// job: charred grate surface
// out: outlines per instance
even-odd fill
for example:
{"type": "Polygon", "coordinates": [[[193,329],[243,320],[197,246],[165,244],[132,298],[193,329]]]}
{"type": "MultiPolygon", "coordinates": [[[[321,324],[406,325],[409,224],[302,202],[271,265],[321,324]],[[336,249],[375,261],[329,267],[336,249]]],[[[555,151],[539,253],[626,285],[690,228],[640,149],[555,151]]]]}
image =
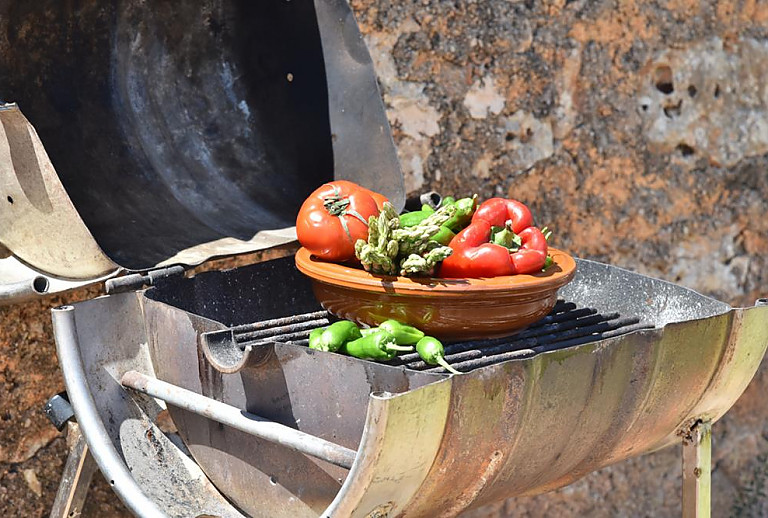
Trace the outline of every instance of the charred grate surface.
{"type": "MultiPolygon", "coordinates": [[[[625,317],[616,312],[600,313],[593,308],[579,307],[575,303],[559,300],[549,315],[516,334],[501,338],[449,343],[445,345],[446,360],[457,369],[464,372],[512,359],[529,357],[541,353],[584,344],[629,333],[641,329],[652,329],[654,325],[642,322],[636,317],[625,317]]],[[[308,345],[308,336],[311,330],[328,324],[336,319],[324,310],[238,326],[231,329],[236,342],[242,350],[249,346],[275,342],[308,345]]],[[[415,352],[399,356],[387,364],[395,366],[403,366],[409,369],[430,372],[444,372],[443,368],[426,365],[415,352]]]]}
{"type": "Polygon", "coordinates": [[[276,342],[308,345],[308,336],[313,329],[327,325],[334,319],[326,310],[313,312],[237,326],[231,328],[235,341],[242,351],[248,346],[276,342]]]}

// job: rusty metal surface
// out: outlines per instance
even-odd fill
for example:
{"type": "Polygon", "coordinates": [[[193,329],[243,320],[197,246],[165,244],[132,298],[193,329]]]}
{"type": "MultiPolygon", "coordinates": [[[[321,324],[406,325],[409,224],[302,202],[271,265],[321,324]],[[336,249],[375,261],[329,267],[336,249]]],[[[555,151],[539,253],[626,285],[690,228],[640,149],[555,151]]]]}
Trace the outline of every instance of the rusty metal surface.
{"type": "MultiPolygon", "coordinates": [[[[226,329],[206,316],[233,326],[312,310],[304,305],[307,287],[277,260],[228,272],[211,272],[192,279],[180,279],[149,291],[144,302],[158,376],[233,405],[265,415],[314,434],[329,437],[350,448],[360,448],[356,464],[326,514],[337,516],[360,516],[387,511],[390,516],[452,516],[467,508],[518,495],[534,494],[563,486],[594,470],[629,457],[659,449],[676,441],[676,431],[694,418],[718,419],[742,393],[763,357],[768,339],[768,307],[738,310],[678,286],[589,261],[580,261],[578,277],[561,293],[566,299],[602,310],[637,315],[657,328],[477,369],[466,375],[446,378],[421,388],[408,388],[406,380],[420,373],[290,346],[268,345],[267,361],[232,374],[221,374],[203,360],[194,340],[205,330],[226,329]],[[400,385],[367,400],[376,389],[370,378],[360,383],[363,366],[376,370],[376,378],[402,376],[400,385]],[[417,416],[429,416],[429,433],[417,416]]],[[[256,458],[239,447],[243,438],[224,440],[231,433],[182,416],[179,423],[197,461],[228,495],[250,513],[253,505],[244,500],[254,487],[270,489],[268,477],[245,476],[251,468],[292,470],[295,481],[305,480],[306,458],[294,459],[274,450],[256,458]],[[195,446],[238,444],[238,450],[226,454],[195,446]],[[265,468],[265,457],[276,463],[265,468]]],[[[332,498],[336,487],[315,485],[318,504],[332,498]]],[[[286,509],[278,496],[265,499],[276,509],[286,509]]],[[[319,512],[316,504],[296,516],[319,512]]]]}
{"type": "Polygon", "coordinates": [[[169,405],[191,412],[219,423],[298,452],[317,458],[346,469],[350,469],[355,459],[355,451],[295,429],[188,390],[176,386],[146,374],[135,371],[128,371],[121,378],[122,385],[162,401],[169,405]]]}
{"type": "MultiPolygon", "coordinates": [[[[391,516],[452,516],[463,510],[513,496],[537,494],[569,484],[585,474],[618,461],[658,449],[677,441],[677,430],[696,419],[716,421],[730,408],[746,387],[760,363],[768,343],[768,307],[740,309],[706,319],[670,324],[662,329],[647,331],[485,368],[442,382],[451,385],[450,394],[443,394],[451,409],[438,432],[428,442],[407,427],[397,431],[369,420],[362,448],[387,439],[381,435],[399,434],[402,446],[417,442],[419,449],[439,442],[438,452],[430,459],[419,460],[408,447],[380,450],[378,463],[365,472],[349,478],[328,514],[366,516],[372,511],[371,502],[391,502],[391,516]],[[413,498],[388,483],[423,468],[430,466],[413,498]],[[357,480],[371,480],[365,485],[357,480]]],[[[376,409],[378,423],[402,419],[423,404],[417,397],[409,404],[412,393],[396,395],[378,404],[387,407],[376,409]]],[[[432,404],[445,404],[443,399],[435,399],[432,404]]]]}
{"type": "MultiPolygon", "coordinates": [[[[222,324],[145,297],[143,304],[153,364],[158,378],[357,451],[364,424],[369,394],[378,391],[404,392],[446,377],[438,374],[413,373],[334,354],[309,350],[305,347],[276,344],[266,344],[262,361],[255,365],[246,362],[233,374],[221,374],[207,359],[197,339],[201,333],[225,328],[222,324]],[[343,379],[344,383],[328,383],[332,379],[343,379]]],[[[347,475],[347,470],[306,456],[171,406],[170,412],[190,452],[211,480],[236,504],[250,515],[268,517],[316,517],[330,504],[347,475]]],[[[247,312],[256,310],[247,303],[248,285],[243,283],[243,290],[233,294],[247,312]]],[[[227,301],[220,299],[212,310],[226,314],[227,301]]],[[[219,272],[199,276],[218,286],[219,272]]],[[[290,288],[284,293],[271,293],[275,299],[291,300],[290,288]]],[[[168,284],[174,288],[184,281],[179,280],[168,284]]],[[[195,298],[202,305],[210,305],[209,301],[195,298]]]]}
{"type": "Polygon", "coordinates": [[[161,512],[170,517],[208,515],[232,518],[241,516],[213,486],[189,456],[178,436],[164,434],[153,422],[162,409],[155,400],[127,392],[120,384],[120,376],[128,369],[152,370],[139,302],[134,292],[94,299],[54,310],[54,325],[58,352],[68,393],[76,415],[78,424],[101,471],[125,504],[138,516],[158,516],[161,512]]]}
{"type": "Polygon", "coordinates": [[[682,499],[682,518],[709,518],[711,514],[711,476],[712,466],[711,462],[712,436],[711,423],[707,421],[696,420],[693,425],[679,432],[682,439],[682,466],[683,476],[682,499]]]}
{"type": "MultiPolygon", "coordinates": [[[[185,411],[169,408],[182,440],[199,467],[227,498],[250,516],[334,516],[453,516],[466,509],[512,496],[535,494],[563,486],[590,472],[629,457],[651,452],[679,440],[677,433],[698,420],[714,422],[728,410],[750,381],[768,345],[768,306],[732,310],[728,306],[685,289],[614,268],[584,261],[567,295],[585,304],[591,291],[596,306],[615,304],[619,310],[632,309],[660,327],[476,369],[468,374],[450,377],[383,365],[288,344],[265,344],[260,362],[246,362],[231,374],[220,373],[208,362],[198,341],[201,333],[260,320],[282,318],[312,309],[303,292],[311,287],[292,280],[288,259],[184,279],[170,279],[140,295],[124,294],[77,304],[81,352],[98,409],[116,445],[134,469],[133,475],[159,502],[175,491],[163,479],[172,467],[151,453],[146,435],[155,402],[139,399],[144,414],[137,413],[137,402],[118,391],[116,377],[129,369],[153,370],[158,378],[359,452],[350,472],[269,443],[185,411]],[[608,300],[603,292],[618,291],[624,285],[623,300],[608,300]]],[[[198,504],[216,494],[210,486],[199,495],[198,504]]]]}

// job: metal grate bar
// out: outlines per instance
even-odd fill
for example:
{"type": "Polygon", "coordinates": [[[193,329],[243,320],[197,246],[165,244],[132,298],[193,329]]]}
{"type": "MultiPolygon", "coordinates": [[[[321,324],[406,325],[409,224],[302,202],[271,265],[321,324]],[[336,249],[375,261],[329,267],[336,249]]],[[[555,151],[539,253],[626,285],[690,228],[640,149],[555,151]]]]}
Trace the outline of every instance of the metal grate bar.
{"type": "MultiPolygon", "coordinates": [[[[291,333],[287,333],[272,337],[267,337],[252,341],[246,342],[238,342],[237,344],[240,349],[244,350],[249,346],[257,346],[275,342],[282,343],[289,343],[299,345],[308,345],[308,336],[312,329],[291,333]]],[[[321,327],[329,324],[327,320],[323,323],[319,323],[316,327],[321,327]]]]}
{"type": "Polygon", "coordinates": [[[551,312],[550,311],[550,316],[556,314],[571,311],[577,308],[576,304],[571,302],[567,302],[561,299],[559,299],[556,303],[551,312]]]}
{"type": "MultiPolygon", "coordinates": [[[[481,367],[516,358],[522,358],[549,351],[583,344],[632,332],[638,330],[655,327],[641,322],[636,317],[623,317],[618,313],[599,313],[593,308],[577,307],[575,303],[559,300],[550,314],[515,335],[501,338],[450,343],[445,346],[446,360],[459,370],[465,372],[481,367]]],[[[289,343],[307,346],[309,331],[328,324],[335,319],[324,310],[310,313],[275,319],[239,326],[232,328],[236,342],[242,349],[247,346],[275,342],[289,343]]],[[[399,356],[388,364],[430,372],[444,372],[443,368],[425,364],[415,352],[399,356]]]]}
{"type": "Polygon", "coordinates": [[[254,331],[279,326],[287,326],[311,320],[330,317],[326,310],[319,311],[291,316],[251,323],[232,327],[231,330],[235,333],[254,331]]]}
{"type": "MultiPolygon", "coordinates": [[[[462,372],[468,372],[475,369],[513,359],[520,359],[551,351],[585,344],[599,340],[622,335],[637,330],[655,328],[650,324],[639,323],[636,318],[618,320],[614,323],[599,324],[594,328],[605,328],[605,331],[581,336],[568,340],[560,341],[506,352],[494,355],[488,355],[466,361],[452,362],[450,358],[447,359],[452,366],[462,372]]],[[[445,372],[442,367],[428,366],[421,361],[425,368],[409,367],[415,370],[424,370],[428,372],[445,372]]]]}
{"type": "MultiPolygon", "coordinates": [[[[512,336],[488,340],[478,340],[449,344],[445,348],[446,356],[450,358],[457,354],[472,351],[483,351],[487,353],[495,349],[499,352],[507,351],[513,348],[522,348],[544,342],[550,334],[549,341],[557,340],[557,335],[571,329],[617,318],[620,316],[617,312],[607,315],[597,315],[596,310],[588,308],[581,309],[556,315],[549,315],[525,330],[512,336]],[[534,339],[541,336],[538,340],[524,340],[527,339],[534,339]],[[581,315],[586,317],[580,319],[581,315]]],[[[407,363],[420,359],[417,353],[399,356],[402,362],[407,363]]]]}
{"type": "Polygon", "coordinates": [[[285,334],[294,334],[299,331],[306,331],[308,333],[315,328],[328,325],[329,321],[327,313],[324,318],[320,318],[304,321],[299,323],[255,330],[250,330],[246,332],[238,332],[234,333],[235,340],[238,344],[247,342],[262,341],[267,338],[272,338],[281,336],[285,334]]]}
{"type": "MultiPolygon", "coordinates": [[[[538,347],[559,342],[577,337],[588,336],[598,333],[620,328],[624,325],[636,324],[640,321],[635,318],[620,320],[618,314],[612,314],[605,318],[600,318],[604,315],[596,315],[590,318],[582,327],[578,327],[578,321],[568,323],[568,328],[549,333],[521,339],[516,337],[512,340],[507,339],[507,342],[491,347],[479,347],[455,353],[446,353],[446,360],[452,364],[474,359],[491,357],[496,358],[513,351],[538,347]]],[[[422,370],[431,367],[416,358],[406,366],[413,369],[422,370]]]]}

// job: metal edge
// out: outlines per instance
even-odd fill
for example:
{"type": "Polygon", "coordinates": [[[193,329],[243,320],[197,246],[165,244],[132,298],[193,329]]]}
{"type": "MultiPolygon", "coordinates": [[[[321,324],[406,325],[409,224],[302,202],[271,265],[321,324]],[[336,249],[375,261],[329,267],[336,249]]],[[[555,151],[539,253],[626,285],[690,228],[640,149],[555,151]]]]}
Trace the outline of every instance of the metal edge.
{"type": "Polygon", "coordinates": [[[12,221],[13,225],[7,229],[0,225],[0,242],[17,257],[38,269],[48,271],[54,276],[64,277],[73,274],[83,281],[105,276],[119,267],[102,249],[76,209],[61,181],[37,131],[15,103],[3,107],[4,124],[0,128],[4,147],[10,155],[13,141],[8,139],[9,127],[28,135],[28,147],[22,155],[24,161],[21,165],[14,163],[13,155],[8,156],[10,163],[1,169],[0,185],[5,185],[18,199],[14,209],[14,216],[0,212],[0,221],[12,221]],[[36,203],[31,200],[32,195],[23,188],[17,168],[31,160],[34,164],[29,174],[37,174],[39,182],[32,191],[46,201],[36,203]]]}
{"type": "MultiPolygon", "coordinates": [[[[617,271],[652,280],[661,284],[671,286],[678,290],[682,290],[691,293],[715,303],[721,304],[729,309],[734,309],[730,305],[717,299],[701,293],[693,289],[673,282],[649,275],[611,264],[575,256],[571,256],[576,263],[578,272],[579,263],[583,263],[603,267],[608,267],[617,271]]],[[[723,312],[724,314],[727,310],[723,312]]]]}
{"type": "Polygon", "coordinates": [[[729,338],[716,371],[713,375],[704,393],[690,413],[700,420],[715,423],[728,411],[718,413],[715,409],[722,406],[722,399],[718,394],[728,394],[735,397],[729,406],[729,410],[746,390],[757,372],[768,349],[768,325],[758,326],[751,323],[756,320],[768,323],[768,305],[757,304],[752,307],[734,308],[729,338]],[[733,372],[740,372],[743,376],[734,376],[733,372]]]}
{"type": "Polygon", "coordinates": [[[95,403],[88,386],[81,356],[75,318],[75,310],[73,306],[63,306],[52,310],[53,325],[58,357],[68,394],[78,422],[83,430],[87,430],[85,437],[91,452],[105,477],[121,500],[132,513],[141,518],[162,518],[166,516],[151,499],[146,496],[133,478],[124,461],[114,446],[96,408],[95,403]]]}
{"type": "Polygon", "coordinates": [[[79,280],[67,279],[51,275],[37,270],[25,264],[15,256],[11,256],[0,260],[0,306],[25,302],[65,293],[88,286],[95,285],[120,274],[122,270],[118,269],[103,276],[86,280],[79,280]]]}
{"type": "Polygon", "coordinates": [[[405,509],[420,487],[433,465],[442,443],[441,438],[448,423],[452,388],[451,377],[424,386],[407,393],[408,397],[386,393],[370,395],[366,422],[356,459],[344,484],[331,504],[322,515],[323,518],[344,517],[396,516],[405,509]]]}

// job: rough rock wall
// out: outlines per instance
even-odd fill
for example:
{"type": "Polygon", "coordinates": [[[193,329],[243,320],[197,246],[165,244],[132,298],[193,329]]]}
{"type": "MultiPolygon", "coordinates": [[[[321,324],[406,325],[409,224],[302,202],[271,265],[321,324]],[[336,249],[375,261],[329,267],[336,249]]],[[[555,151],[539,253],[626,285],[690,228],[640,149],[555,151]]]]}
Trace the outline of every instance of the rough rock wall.
{"type": "Polygon", "coordinates": [[[599,1],[533,2],[497,1],[453,2],[398,2],[354,0],[356,12],[375,61],[410,192],[430,188],[462,194],[478,190],[483,196],[512,194],[532,204],[540,220],[556,226],[559,245],[575,252],[681,281],[726,299],[755,291],[765,284],[766,219],[761,216],[768,186],[764,171],[768,144],[768,6],[747,2],[671,2],[599,1]]]}
{"type": "MultiPolygon", "coordinates": [[[[456,194],[513,195],[533,205],[539,220],[556,228],[558,245],[583,257],[594,258],[681,283],[734,304],[749,304],[759,295],[767,294],[768,219],[763,215],[768,204],[768,114],[768,6],[752,0],[714,1],[671,0],[667,2],[584,0],[535,1],[531,0],[431,1],[352,0],[374,58],[410,191],[432,188],[456,194]]],[[[45,516],[50,508],[65,455],[64,439],[50,428],[39,410],[46,397],[62,388],[54,353],[48,309],[57,300],[0,309],[0,508],[9,516],[45,516]]],[[[552,516],[679,516],[680,452],[673,448],[601,470],[559,491],[535,497],[515,499],[466,514],[473,517],[552,516]]],[[[768,516],[768,436],[768,370],[765,366],[733,410],[714,427],[713,516],[768,516]]],[[[126,515],[103,482],[91,493],[86,517],[126,515]]],[[[70,296],[72,300],[94,295],[83,291],[70,296]]]]}
{"type": "MultiPolygon", "coordinates": [[[[514,196],[530,204],[539,222],[555,228],[557,245],[582,257],[593,258],[680,283],[733,304],[748,305],[768,293],[768,173],[768,4],[747,0],[642,2],[638,0],[417,1],[351,0],[375,62],[409,191],[433,189],[446,193],[514,196]]],[[[680,451],[673,448],[599,471],[561,491],[536,497],[518,499],[472,512],[467,516],[678,516],[680,512],[680,451]]],[[[768,404],[762,400],[768,384],[768,367],[764,367],[736,407],[714,429],[713,516],[768,516],[768,499],[759,494],[768,488],[768,404]]]]}

